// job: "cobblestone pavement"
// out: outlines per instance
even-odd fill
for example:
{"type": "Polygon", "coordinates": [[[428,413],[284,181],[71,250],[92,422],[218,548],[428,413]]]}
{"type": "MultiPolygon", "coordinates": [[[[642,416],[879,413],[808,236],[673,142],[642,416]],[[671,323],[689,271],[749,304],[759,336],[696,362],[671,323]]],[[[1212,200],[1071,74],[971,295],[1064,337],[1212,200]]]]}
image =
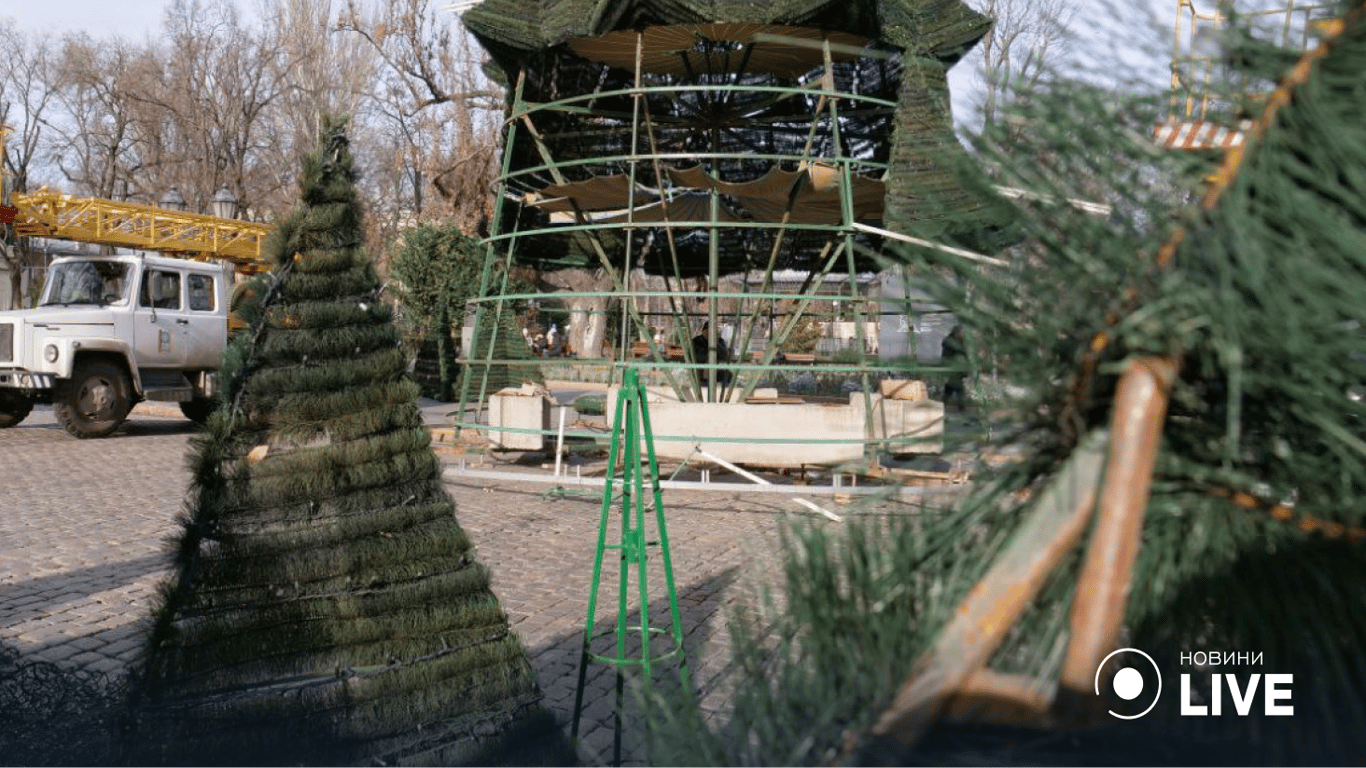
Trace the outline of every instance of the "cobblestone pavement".
{"type": "MultiPolygon", "coordinates": [[[[67,437],[54,422],[50,408],[38,408],[21,426],[0,431],[0,642],[27,658],[42,658],[64,666],[121,675],[139,651],[138,627],[165,572],[164,540],[175,534],[188,480],[184,457],[194,426],[160,408],[142,405],[115,437],[87,442],[67,437]]],[[[458,515],[494,576],[494,588],[532,658],[548,704],[568,730],[573,708],[601,503],[597,492],[546,495],[547,486],[466,479],[447,483],[458,504],[458,515]]],[[[727,698],[726,618],[733,604],[776,568],[776,531],[787,514],[802,513],[783,496],[666,491],[668,534],[691,678],[709,712],[722,712],[727,698]]],[[[585,763],[610,762],[613,742],[614,677],[606,665],[594,663],[586,689],[580,749],[585,763]]],[[[613,552],[608,552],[601,581],[597,632],[610,631],[618,610],[618,573],[613,552]]],[[[651,551],[648,600],[651,626],[668,627],[669,615],[658,550],[651,551]]],[[[627,612],[633,622],[639,619],[638,582],[632,577],[627,612]]],[[[642,760],[640,745],[627,739],[624,755],[629,763],[642,760]]],[[[612,639],[605,636],[594,642],[593,652],[607,652],[612,639]]],[[[652,635],[653,654],[670,645],[661,635],[652,635]]],[[[666,676],[674,668],[663,660],[656,665],[666,676]]],[[[608,537],[619,529],[615,516],[608,537]]]]}

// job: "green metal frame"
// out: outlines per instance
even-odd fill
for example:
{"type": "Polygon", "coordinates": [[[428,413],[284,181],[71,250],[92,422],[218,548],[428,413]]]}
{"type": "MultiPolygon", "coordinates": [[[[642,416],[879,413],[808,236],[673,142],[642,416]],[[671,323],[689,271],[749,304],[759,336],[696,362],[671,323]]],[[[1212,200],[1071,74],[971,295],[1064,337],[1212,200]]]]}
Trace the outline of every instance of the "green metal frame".
{"type": "Polygon", "coordinates": [[[614,765],[620,765],[625,667],[639,667],[645,685],[652,684],[653,663],[677,657],[680,681],[685,691],[689,684],[681,617],[674,580],[658,468],[648,411],[646,390],[635,368],[626,368],[616,405],[606,482],[604,486],[588,609],[584,632],[570,738],[578,739],[589,662],[596,661],[615,667],[614,765]],[[620,561],[617,608],[614,630],[614,654],[592,653],[604,556],[607,550],[617,551],[620,561]],[[648,548],[658,547],[664,573],[672,626],[668,630],[650,626],[648,575],[648,548]],[[639,626],[628,627],[631,568],[636,569],[639,600],[639,626]],[[614,503],[620,498],[620,531],[617,543],[608,543],[608,529],[614,503]],[[651,649],[651,635],[667,633],[673,641],[673,649],[654,656],[651,649]],[[646,538],[646,473],[649,481],[649,501],[655,511],[655,541],[646,538]],[[638,632],[642,651],[637,659],[628,656],[627,645],[632,630],[638,632]],[[621,495],[614,493],[614,475],[617,467],[621,467],[621,495]]]}
{"type": "MultiPolygon", "coordinates": [[[[595,353],[581,362],[606,366],[606,380],[611,385],[624,367],[639,365],[670,373],[667,380],[679,400],[725,402],[752,396],[763,372],[806,370],[852,373],[860,379],[867,425],[865,462],[875,467],[879,453],[898,441],[875,440],[873,372],[889,365],[867,357],[868,343],[863,325],[869,316],[862,304],[877,299],[859,294],[857,263],[868,256],[856,223],[853,190],[854,176],[883,177],[889,163],[852,154],[845,145],[845,120],[895,113],[897,101],[839,89],[832,52],[840,48],[824,42],[824,67],[792,85],[692,84],[660,85],[643,78],[639,37],[632,87],[601,88],[548,101],[527,101],[527,70],[518,75],[509,114],[505,154],[486,255],[488,261],[476,310],[476,328],[483,328],[489,306],[529,298],[495,290],[493,264],[500,261],[506,275],[523,248],[534,248],[538,234],[584,236],[592,261],[611,279],[609,292],[556,292],[554,298],[607,297],[621,303],[606,316],[616,313],[621,323],[613,361],[595,353]],[[737,160],[834,166],[839,176],[840,220],[829,225],[792,222],[795,195],[778,221],[722,221],[720,193],[711,188],[709,213],[702,221],[639,222],[634,219],[637,181],[663,190],[669,187],[664,164],[700,165],[717,177],[722,164],[737,160]],[[650,99],[682,93],[733,93],[768,93],[780,100],[801,99],[810,106],[802,149],[779,153],[757,145],[755,153],[722,151],[719,127],[699,129],[711,133],[710,147],[684,153],[662,147],[656,129],[665,130],[678,121],[652,112],[650,99]],[[629,178],[625,221],[597,221],[575,206],[573,223],[497,232],[505,208],[521,192],[539,187],[547,177],[557,185],[569,182],[568,171],[596,166],[611,167],[629,178]],[[858,365],[779,366],[774,363],[780,349],[810,315],[814,303],[852,300],[858,365]],[[536,124],[541,115],[584,114],[615,121],[630,132],[629,145],[601,156],[556,158],[550,142],[536,124]],[[766,252],[754,262],[764,264],[758,292],[722,293],[720,283],[721,237],[737,230],[765,230],[773,233],[766,252]],[[633,233],[652,231],[655,249],[666,249],[665,291],[642,290],[632,285],[633,233]],[[780,257],[797,235],[818,236],[807,261],[813,265],[801,290],[794,294],[772,290],[780,257]],[[696,276],[683,277],[676,237],[689,230],[710,234],[704,276],[707,290],[682,290],[696,276]],[[667,296],[669,317],[676,336],[668,340],[682,348],[683,363],[671,362],[656,341],[636,299],[667,296]],[[732,362],[718,361],[716,354],[721,302],[736,302],[732,362]],[[709,351],[705,359],[695,359],[690,338],[701,315],[707,319],[709,351]],[[818,293],[835,270],[849,273],[848,297],[818,293]],[[614,267],[623,254],[611,253],[601,231],[625,235],[625,268],[614,267]],[[767,307],[769,327],[764,349],[751,364],[749,356],[767,307]],[[513,169],[514,146],[540,162],[513,169]],[[648,358],[627,361],[632,344],[647,345],[648,358]],[[599,109],[597,102],[631,99],[630,108],[599,109]],[[737,375],[724,386],[709,371],[734,371],[737,375]],[[782,320],[775,326],[772,308],[778,302],[784,303],[782,320]],[[683,380],[671,374],[680,368],[694,374],[683,380]],[[816,151],[818,141],[830,150],[816,151]]],[[[488,370],[495,365],[525,365],[529,362],[494,359],[493,347],[477,336],[464,361],[470,374],[484,367],[483,386],[472,387],[473,375],[464,376],[457,428],[504,429],[479,423],[487,396],[488,370]]],[[[901,366],[913,375],[938,374],[942,366],[901,366]]],[[[863,56],[886,56],[882,51],[864,50],[863,56]]],[[[667,212],[669,196],[660,201],[667,212]]]]}

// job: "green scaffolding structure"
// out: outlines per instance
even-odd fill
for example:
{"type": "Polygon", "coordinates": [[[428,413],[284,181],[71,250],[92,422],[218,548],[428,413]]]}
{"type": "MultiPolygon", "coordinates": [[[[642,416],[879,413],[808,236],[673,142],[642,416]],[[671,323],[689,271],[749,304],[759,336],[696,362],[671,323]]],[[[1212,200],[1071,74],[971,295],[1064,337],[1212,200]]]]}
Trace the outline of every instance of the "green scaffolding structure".
{"type": "Polygon", "coordinates": [[[658,0],[561,0],[544,3],[486,0],[462,17],[493,58],[487,70],[508,89],[506,132],[482,283],[471,336],[461,394],[461,425],[475,426],[489,394],[487,370],[506,362],[494,354],[505,318],[517,304],[550,298],[581,309],[571,313],[575,323],[612,320],[617,334],[610,347],[576,350],[576,364],[600,367],[612,384],[626,365],[643,365],[681,401],[743,402],[774,371],[812,370],[843,373],[857,381],[870,414],[875,380],[890,364],[876,357],[871,329],[881,310],[858,287],[889,266],[901,266],[896,241],[932,242],[970,254],[997,249],[1006,214],[959,183],[958,171],[968,157],[953,134],[946,71],[987,32],[990,22],[957,0],[731,2],[681,3],[658,0]],[[805,353],[784,359],[784,350],[815,315],[852,322],[851,351],[831,367],[805,353]],[[509,294],[506,277],[518,268],[538,271],[587,270],[597,274],[602,290],[509,294]],[[800,275],[797,289],[782,289],[784,275],[800,275]]]}

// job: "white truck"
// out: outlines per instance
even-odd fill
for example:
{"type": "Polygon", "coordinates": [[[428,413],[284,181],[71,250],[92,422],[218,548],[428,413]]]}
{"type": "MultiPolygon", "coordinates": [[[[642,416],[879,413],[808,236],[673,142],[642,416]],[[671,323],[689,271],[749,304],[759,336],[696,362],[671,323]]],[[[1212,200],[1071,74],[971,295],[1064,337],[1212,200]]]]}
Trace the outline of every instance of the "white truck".
{"type": "Polygon", "coordinates": [[[231,264],[148,255],[123,255],[64,257],[53,260],[38,307],[32,309],[0,312],[0,428],[17,426],[37,403],[52,403],[57,421],[70,434],[81,439],[106,436],[119,427],[135,403],[145,400],[177,402],[185,417],[201,422],[212,412],[216,372],[228,335],[229,306],[234,274],[231,264]]]}

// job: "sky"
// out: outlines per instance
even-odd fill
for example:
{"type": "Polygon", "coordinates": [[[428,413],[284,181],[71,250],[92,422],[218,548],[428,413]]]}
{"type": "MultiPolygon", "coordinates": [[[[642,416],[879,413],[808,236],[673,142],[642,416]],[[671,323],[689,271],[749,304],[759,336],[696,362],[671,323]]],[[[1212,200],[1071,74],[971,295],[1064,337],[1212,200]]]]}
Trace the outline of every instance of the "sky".
{"type": "MultiPolygon", "coordinates": [[[[167,0],[0,0],[0,16],[8,16],[18,23],[19,28],[31,34],[83,31],[95,37],[115,35],[140,41],[154,34],[160,26],[167,0]]],[[[1081,38],[1113,38],[1121,44],[1103,47],[1111,51],[1120,50],[1133,41],[1132,29],[1124,29],[1153,20],[1170,29],[1177,0],[1132,0],[1128,3],[1109,0],[1072,0],[1076,15],[1072,26],[1081,38]]],[[[951,71],[951,86],[955,92],[971,90],[978,57],[970,57],[951,71]]],[[[247,12],[255,6],[255,0],[242,0],[238,6],[247,12]]],[[[967,0],[971,6],[980,7],[983,0],[967,0]]],[[[436,0],[435,5],[442,8],[447,4],[444,0],[436,0]]],[[[1214,0],[1196,0],[1204,4],[1212,4],[1214,0]]],[[[334,0],[338,8],[343,0],[334,0]]],[[[1143,57],[1151,64],[1151,55],[1143,57]]]]}
{"type": "MultiPolygon", "coordinates": [[[[1066,0],[1074,10],[1071,28],[1076,37],[1066,62],[1100,78],[1134,79],[1160,88],[1166,80],[1171,47],[1172,27],[1178,0],[1066,0]]],[[[140,41],[158,32],[168,0],[0,0],[0,15],[14,19],[21,30],[31,34],[83,31],[96,38],[115,35],[140,41]]],[[[972,53],[949,72],[954,114],[961,122],[981,97],[980,52],[972,53]]],[[[249,15],[257,0],[239,0],[239,7],[249,15]]],[[[1202,9],[1212,9],[1215,0],[1195,0],[1202,9]]],[[[1287,2],[1283,0],[1238,0],[1243,3],[1287,2]]],[[[986,0],[966,0],[970,6],[981,8],[986,0]]],[[[434,0],[435,7],[445,8],[450,0],[434,0]]],[[[334,0],[334,6],[339,8],[345,0],[334,0]]]]}
{"type": "MultiPolygon", "coordinates": [[[[83,30],[93,35],[117,34],[139,39],[159,26],[167,0],[47,0],[3,0],[0,4],[0,15],[16,19],[22,28],[33,31],[47,29],[61,32],[83,30]]],[[[1074,0],[1073,4],[1084,17],[1110,15],[1109,0],[1074,0]]],[[[1165,25],[1172,17],[1177,0],[1139,0],[1124,5],[1141,6],[1151,4],[1165,25]]],[[[240,4],[245,11],[254,4],[249,0],[240,4]]],[[[1214,0],[1197,0],[1202,5],[1213,5],[1214,0]]],[[[967,0],[971,6],[980,6],[980,0],[967,0]]],[[[439,5],[447,4],[438,0],[439,5]]]]}
{"type": "Polygon", "coordinates": [[[61,35],[68,32],[84,31],[97,38],[114,34],[139,41],[160,27],[165,0],[60,0],[0,0],[0,16],[7,16],[17,22],[19,28],[30,34],[38,34],[45,30],[61,35]]]}

